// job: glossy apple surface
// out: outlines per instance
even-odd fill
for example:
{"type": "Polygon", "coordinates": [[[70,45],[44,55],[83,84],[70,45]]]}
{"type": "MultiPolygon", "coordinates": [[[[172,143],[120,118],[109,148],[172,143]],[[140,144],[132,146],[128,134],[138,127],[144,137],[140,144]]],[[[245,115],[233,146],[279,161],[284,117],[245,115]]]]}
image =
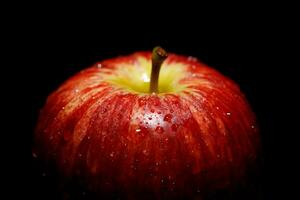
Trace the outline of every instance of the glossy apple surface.
{"type": "Polygon", "coordinates": [[[46,104],[41,112],[36,131],[36,154],[45,160],[54,162],[56,167],[67,177],[77,177],[86,187],[100,195],[108,197],[113,193],[119,193],[125,198],[159,199],[172,198],[199,198],[209,191],[226,188],[242,181],[250,165],[255,162],[259,144],[259,138],[255,118],[243,94],[235,83],[215,70],[201,63],[194,58],[171,54],[162,65],[159,77],[159,94],[149,94],[149,86],[151,67],[151,52],[139,52],[132,55],[106,60],[82,71],[72,77],[48,97],[46,104]]]}

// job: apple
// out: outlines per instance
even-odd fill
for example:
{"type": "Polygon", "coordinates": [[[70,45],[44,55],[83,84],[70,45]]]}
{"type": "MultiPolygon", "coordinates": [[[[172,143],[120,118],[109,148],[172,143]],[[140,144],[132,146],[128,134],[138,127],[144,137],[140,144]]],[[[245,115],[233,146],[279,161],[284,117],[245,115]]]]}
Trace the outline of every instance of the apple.
{"type": "Polygon", "coordinates": [[[126,199],[187,199],[204,198],[213,191],[225,190],[243,182],[251,166],[255,165],[259,147],[259,135],[254,114],[237,84],[217,71],[200,62],[195,58],[169,54],[161,47],[157,47],[151,52],[138,52],[128,56],[123,56],[106,60],[82,71],[70,78],[48,97],[46,104],[41,111],[35,134],[35,155],[48,163],[53,163],[63,177],[70,177],[79,181],[85,188],[101,197],[112,198],[114,193],[126,199]]]}

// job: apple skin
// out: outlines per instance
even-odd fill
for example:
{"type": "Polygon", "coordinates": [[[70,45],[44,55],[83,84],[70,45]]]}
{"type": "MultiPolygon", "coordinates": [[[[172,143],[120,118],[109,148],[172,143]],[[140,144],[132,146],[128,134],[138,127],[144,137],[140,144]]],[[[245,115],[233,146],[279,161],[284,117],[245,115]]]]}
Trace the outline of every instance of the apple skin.
{"type": "Polygon", "coordinates": [[[41,111],[35,134],[35,154],[44,161],[55,163],[56,168],[61,172],[63,177],[76,177],[87,188],[101,196],[109,197],[113,193],[120,193],[124,199],[147,198],[152,199],[197,198],[201,199],[211,191],[228,188],[243,181],[250,166],[254,165],[259,148],[259,136],[254,114],[251,110],[244,96],[235,83],[215,70],[201,63],[194,58],[170,54],[164,65],[183,63],[186,67],[186,74],[179,84],[187,84],[187,88],[180,92],[157,94],[142,94],[127,91],[103,80],[101,74],[115,74],[116,65],[122,63],[133,63],[140,57],[151,60],[151,52],[139,52],[131,55],[106,60],[82,71],[69,79],[48,97],[46,104],[41,111]]]}

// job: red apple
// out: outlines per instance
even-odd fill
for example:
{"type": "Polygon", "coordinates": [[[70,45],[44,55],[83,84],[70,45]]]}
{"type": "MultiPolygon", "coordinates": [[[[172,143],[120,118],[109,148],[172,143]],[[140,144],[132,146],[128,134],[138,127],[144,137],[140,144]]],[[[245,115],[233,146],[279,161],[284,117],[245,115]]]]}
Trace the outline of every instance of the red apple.
{"type": "Polygon", "coordinates": [[[88,188],[101,196],[110,197],[110,194],[117,193],[126,198],[158,199],[177,198],[201,198],[211,191],[228,188],[243,181],[249,167],[255,162],[258,150],[259,140],[258,131],[254,115],[239,88],[235,83],[215,70],[201,63],[192,57],[187,57],[171,54],[167,58],[167,54],[162,48],[155,48],[152,52],[140,52],[127,56],[106,60],[82,71],[72,77],[48,97],[46,104],[41,112],[36,131],[36,143],[37,155],[45,160],[53,162],[65,177],[75,177],[88,188]]]}

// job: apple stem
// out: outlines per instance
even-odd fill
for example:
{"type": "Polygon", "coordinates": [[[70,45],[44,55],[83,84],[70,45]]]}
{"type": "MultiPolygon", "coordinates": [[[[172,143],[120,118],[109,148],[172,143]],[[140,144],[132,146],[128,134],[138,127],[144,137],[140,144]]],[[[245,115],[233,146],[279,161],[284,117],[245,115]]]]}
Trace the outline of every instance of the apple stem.
{"type": "Polygon", "coordinates": [[[158,46],[159,47],[155,47],[152,52],[152,65],[150,83],[150,93],[157,93],[159,92],[158,87],[159,74],[161,66],[163,62],[167,57],[168,55],[166,51],[162,48],[158,46]]]}

